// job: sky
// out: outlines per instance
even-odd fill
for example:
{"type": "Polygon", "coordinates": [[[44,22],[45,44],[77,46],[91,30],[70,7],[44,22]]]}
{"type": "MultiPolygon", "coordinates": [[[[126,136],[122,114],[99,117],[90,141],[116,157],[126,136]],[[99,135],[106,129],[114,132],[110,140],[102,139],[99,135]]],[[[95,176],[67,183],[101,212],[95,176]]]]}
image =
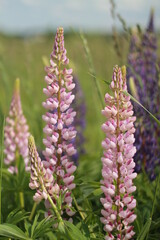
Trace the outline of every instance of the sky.
{"type": "MultiPolygon", "coordinates": [[[[111,7],[110,0],[0,0],[0,31],[9,33],[18,34],[26,34],[44,32],[48,30],[52,31],[53,30],[60,26],[67,30],[71,28],[78,30],[86,31],[99,32],[111,32],[114,20],[111,16],[111,7]]],[[[153,7],[155,11],[155,25],[157,30],[160,30],[160,0],[114,0],[116,7],[116,12],[120,14],[123,18],[129,27],[135,26],[136,24],[140,24],[143,28],[147,26],[150,10],[153,7]]],[[[116,19],[116,25],[118,29],[121,29],[121,23],[116,19]]]]}

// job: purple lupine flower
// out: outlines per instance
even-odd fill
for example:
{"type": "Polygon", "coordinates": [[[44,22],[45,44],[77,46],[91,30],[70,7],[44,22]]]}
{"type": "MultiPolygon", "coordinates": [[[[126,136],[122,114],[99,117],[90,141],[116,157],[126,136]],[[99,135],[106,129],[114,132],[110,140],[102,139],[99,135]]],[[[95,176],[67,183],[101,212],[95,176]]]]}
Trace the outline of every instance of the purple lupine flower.
{"type": "MultiPolygon", "coordinates": [[[[128,78],[133,78],[135,83],[138,99],[144,106],[158,118],[159,89],[158,84],[158,74],[156,69],[157,55],[156,51],[157,47],[156,36],[154,31],[153,16],[153,11],[146,31],[142,36],[142,41],[138,46],[135,41],[134,51],[137,53],[133,55],[133,46],[130,51],[128,58],[129,65],[133,68],[135,72],[134,73],[130,67],[128,70],[128,78]]],[[[160,158],[158,138],[160,133],[156,123],[148,117],[147,113],[135,103],[134,104],[134,108],[138,120],[136,124],[136,131],[135,136],[136,140],[135,143],[137,150],[135,157],[136,167],[136,171],[140,172],[143,166],[146,171],[149,175],[152,180],[155,178],[155,169],[158,164],[159,166],[160,158]]]]}
{"type": "Polygon", "coordinates": [[[72,124],[76,128],[77,134],[75,139],[73,139],[73,143],[77,151],[72,157],[72,159],[74,162],[74,163],[78,164],[78,162],[79,156],[85,153],[84,144],[85,140],[84,136],[84,132],[86,124],[85,118],[86,112],[86,107],[84,97],[84,95],[77,77],[74,74],[73,79],[74,84],[75,82],[75,88],[73,89],[73,93],[75,96],[75,98],[72,103],[71,106],[76,112],[76,115],[72,124]]]}
{"type": "MultiPolygon", "coordinates": [[[[75,96],[71,93],[75,86],[75,83],[73,83],[72,70],[65,67],[69,62],[69,60],[66,55],[66,50],[64,47],[64,43],[63,28],[58,28],[55,40],[53,51],[51,54],[50,66],[46,68],[47,76],[46,74],[45,80],[48,86],[42,90],[46,94],[47,98],[43,105],[48,111],[43,117],[43,119],[46,123],[46,126],[44,128],[44,132],[47,136],[43,140],[44,145],[46,146],[43,154],[46,160],[44,163],[45,168],[49,170],[55,177],[56,190],[58,196],[63,196],[62,208],[61,210],[63,215],[64,210],[71,217],[74,213],[72,210],[72,202],[71,191],[75,188],[75,184],[73,183],[74,177],[73,173],[76,169],[76,167],[70,159],[76,152],[72,142],[76,136],[76,132],[75,128],[72,124],[76,115],[76,113],[70,106],[75,96]]],[[[54,197],[52,201],[57,201],[54,197]]],[[[48,207],[48,203],[46,201],[46,207],[48,207]]]]}
{"type": "Polygon", "coordinates": [[[104,198],[100,199],[104,209],[100,212],[102,213],[101,222],[105,225],[104,229],[107,233],[104,240],[110,240],[115,239],[119,240],[124,239],[131,239],[134,233],[132,224],[136,217],[133,211],[136,205],[136,201],[132,195],[132,194],[136,189],[132,181],[137,175],[134,171],[135,164],[133,159],[136,149],[133,145],[135,140],[134,135],[135,129],[133,124],[136,119],[133,115],[133,107],[130,101],[130,97],[125,95],[123,91],[127,91],[126,80],[126,71],[125,67],[121,67],[115,66],[112,79],[111,86],[114,96],[110,96],[107,92],[105,99],[106,106],[102,113],[106,118],[106,122],[102,125],[102,129],[106,135],[105,139],[102,143],[103,150],[102,165],[103,163],[102,173],[103,179],[101,182],[101,188],[104,193],[104,198]]]}
{"type": "Polygon", "coordinates": [[[26,171],[29,171],[30,169],[28,165],[29,160],[28,155],[28,144],[29,128],[27,124],[26,119],[23,114],[20,97],[20,86],[19,88],[20,83],[19,79],[16,79],[13,96],[12,99],[9,113],[7,118],[6,119],[6,125],[4,129],[4,139],[5,151],[4,149],[5,156],[4,163],[8,166],[8,170],[12,173],[17,173],[17,161],[20,154],[23,158],[25,163],[25,167],[26,171]]]}

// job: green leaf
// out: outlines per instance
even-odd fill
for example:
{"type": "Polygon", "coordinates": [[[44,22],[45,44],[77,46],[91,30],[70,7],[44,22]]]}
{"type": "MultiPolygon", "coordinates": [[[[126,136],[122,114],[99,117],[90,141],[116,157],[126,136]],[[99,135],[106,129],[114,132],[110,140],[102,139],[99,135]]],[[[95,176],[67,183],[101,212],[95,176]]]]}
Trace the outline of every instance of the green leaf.
{"type": "Polygon", "coordinates": [[[58,226],[58,228],[61,234],[65,234],[65,230],[64,225],[61,221],[58,226]]]}
{"type": "Polygon", "coordinates": [[[81,231],[74,225],[70,222],[69,221],[65,221],[65,225],[67,226],[68,233],[71,238],[71,239],[76,240],[74,239],[79,240],[87,240],[87,238],[86,237],[82,235],[81,231]]]}
{"type": "Polygon", "coordinates": [[[101,188],[94,190],[93,193],[94,196],[99,196],[103,193],[101,189],[101,188]]]}
{"type": "Polygon", "coordinates": [[[7,215],[7,219],[6,222],[9,223],[16,224],[21,221],[27,218],[29,214],[30,213],[25,212],[24,210],[16,209],[9,213],[8,217],[7,215]]]}
{"type": "Polygon", "coordinates": [[[137,240],[144,240],[147,235],[149,232],[149,231],[151,224],[152,221],[151,218],[149,218],[143,227],[137,238],[137,240]]]}
{"type": "Polygon", "coordinates": [[[34,231],[36,227],[38,221],[39,215],[39,213],[37,214],[36,215],[33,222],[31,229],[31,237],[33,237],[34,233],[34,231]]]}
{"type": "Polygon", "coordinates": [[[3,236],[15,239],[19,239],[20,240],[22,239],[27,240],[31,240],[31,238],[28,238],[22,230],[16,226],[11,224],[0,224],[0,236],[3,236]]]}
{"type": "Polygon", "coordinates": [[[39,237],[43,237],[44,234],[50,231],[52,226],[54,226],[52,225],[58,222],[53,218],[50,217],[52,216],[43,219],[42,221],[38,222],[39,215],[38,213],[35,217],[33,224],[31,228],[31,236],[33,239],[37,239],[39,237]]]}

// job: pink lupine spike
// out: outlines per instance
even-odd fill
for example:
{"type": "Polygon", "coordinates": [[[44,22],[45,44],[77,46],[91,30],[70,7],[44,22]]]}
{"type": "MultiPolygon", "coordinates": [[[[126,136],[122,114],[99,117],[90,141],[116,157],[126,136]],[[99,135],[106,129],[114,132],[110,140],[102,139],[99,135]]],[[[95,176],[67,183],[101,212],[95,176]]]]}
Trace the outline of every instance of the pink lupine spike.
{"type": "Polygon", "coordinates": [[[33,136],[30,135],[28,139],[28,144],[29,154],[31,165],[31,173],[29,186],[31,189],[35,189],[37,190],[34,196],[33,197],[34,201],[38,203],[43,199],[45,199],[46,203],[48,203],[48,208],[50,212],[52,207],[53,210],[55,215],[55,216],[58,220],[58,222],[64,223],[59,212],[59,210],[52,200],[52,198],[50,197],[57,195],[59,191],[59,187],[55,182],[52,173],[48,170],[50,169],[45,169],[44,165],[39,156],[36,148],[35,143],[33,136]]]}
{"type": "Polygon", "coordinates": [[[114,97],[106,94],[105,98],[106,106],[102,113],[107,119],[105,123],[102,125],[102,129],[105,133],[107,138],[101,143],[104,150],[102,160],[103,167],[102,172],[103,179],[101,188],[104,193],[105,197],[100,199],[104,207],[101,212],[103,216],[100,221],[105,225],[104,229],[107,233],[105,239],[131,239],[134,234],[132,224],[136,217],[133,210],[136,206],[136,201],[133,197],[132,194],[136,189],[132,182],[136,175],[134,171],[135,164],[133,159],[136,149],[133,145],[135,139],[133,134],[135,131],[133,123],[137,119],[133,116],[132,105],[129,98],[123,91],[127,91],[126,80],[126,68],[115,66],[111,84],[111,90],[113,91],[114,97]]]}
{"type": "Polygon", "coordinates": [[[23,114],[20,97],[20,80],[16,79],[13,95],[10,108],[9,114],[7,118],[6,119],[6,125],[4,129],[4,138],[5,136],[4,142],[5,148],[4,152],[5,154],[5,158],[4,160],[5,164],[9,166],[8,170],[12,173],[17,173],[16,159],[18,156],[16,155],[21,155],[23,158],[25,163],[25,167],[26,171],[30,170],[28,163],[29,162],[28,155],[28,144],[29,128],[27,124],[26,119],[23,114]]]}
{"type": "MultiPolygon", "coordinates": [[[[47,83],[47,87],[43,89],[43,91],[47,97],[46,101],[43,103],[43,107],[49,111],[43,116],[43,120],[47,123],[43,130],[46,136],[43,142],[45,146],[43,153],[46,159],[44,163],[45,168],[50,170],[55,177],[55,184],[59,187],[59,191],[57,191],[57,199],[60,195],[64,195],[64,200],[62,204],[62,214],[64,209],[69,216],[74,214],[71,210],[72,204],[72,197],[68,198],[71,194],[72,189],[74,189],[75,185],[73,182],[74,178],[73,174],[76,169],[73,162],[70,160],[72,155],[76,154],[76,151],[72,143],[76,135],[75,129],[72,123],[76,114],[70,107],[70,105],[74,99],[74,95],[72,94],[72,90],[75,86],[72,82],[72,69],[67,69],[66,66],[69,62],[69,61],[66,55],[66,50],[64,44],[63,28],[59,27],[57,30],[53,51],[51,54],[50,66],[45,68],[47,75],[45,78],[45,82],[47,83]]],[[[55,199],[52,195],[52,199],[56,202],[56,197],[55,199]]]]}

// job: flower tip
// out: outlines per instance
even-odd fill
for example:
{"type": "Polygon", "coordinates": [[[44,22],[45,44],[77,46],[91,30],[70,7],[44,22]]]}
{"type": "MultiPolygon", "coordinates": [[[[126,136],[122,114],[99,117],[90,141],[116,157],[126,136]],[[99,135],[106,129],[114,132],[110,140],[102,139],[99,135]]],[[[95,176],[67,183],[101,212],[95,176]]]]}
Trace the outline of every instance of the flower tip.
{"type": "Polygon", "coordinates": [[[63,31],[63,27],[58,27],[57,29],[57,33],[59,33],[63,34],[64,30],[63,31]]]}
{"type": "Polygon", "coordinates": [[[18,77],[15,81],[15,85],[14,89],[17,94],[20,90],[20,79],[18,77]]]}
{"type": "Polygon", "coordinates": [[[31,134],[28,138],[28,143],[29,147],[32,146],[36,145],[35,144],[35,141],[33,136],[31,134]]]}
{"type": "Polygon", "coordinates": [[[121,67],[122,75],[124,80],[126,77],[126,66],[125,65],[121,67]]]}

